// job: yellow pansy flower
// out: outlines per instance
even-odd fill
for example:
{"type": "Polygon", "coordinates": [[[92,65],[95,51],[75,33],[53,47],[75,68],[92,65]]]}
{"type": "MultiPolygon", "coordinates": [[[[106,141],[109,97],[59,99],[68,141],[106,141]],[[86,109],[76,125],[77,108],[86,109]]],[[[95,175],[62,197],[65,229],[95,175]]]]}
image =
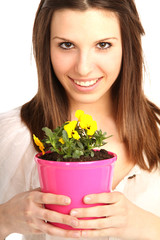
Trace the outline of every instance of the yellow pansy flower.
{"type": "Polygon", "coordinates": [[[87,129],[88,126],[91,126],[91,124],[93,121],[92,116],[88,115],[89,114],[85,114],[81,116],[80,127],[83,129],[87,129]]]}
{"type": "Polygon", "coordinates": [[[44,156],[45,153],[44,148],[45,150],[45,148],[42,142],[33,134],[33,138],[35,143],[39,148],[44,156]]]}
{"type": "Polygon", "coordinates": [[[75,117],[78,118],[78,121],[81,121],[81,117],[84,115],[84,111],[80,110],[77,110],[75,114],[75,117]]]}
{"type": "Polygon", "coordinates": [[[87,131],[87,135],[92,136],[95,132],[97,129],[97,122],[96,121],[92,121],[90,127],[88,124],[87,131]]]}
{"type": "Polygon", "coordinates": [[[73,130],[75,131],[72,131],[72,137],[77,140],[79,140],[80,137],[77,131],[73,130]]]}
{"type": "Polygon", "coordinates": [[[72,132],[74,131],[77,124],[77,121],[70,121],[69,123],[64,126],[64,129],[67,133],[69,138],[72,138],[72,132]]]}
{"type": "Polygon", "coordinates": [[[80,124],[79,124],[81,128],[87,130],[87,135],[92,136],[95,132],[97,129],[97,124],[95,120],[94,122],[92,117],[93,116],[91,116],[87,114],[83,114],[82,116],[81,114],[81,119],[80,124]]]}
{"type": "Polygon", "coordinates": [[[61,139],[60,137],[59,142],[63,144],[65,143],[62,137],[61,139]]]}

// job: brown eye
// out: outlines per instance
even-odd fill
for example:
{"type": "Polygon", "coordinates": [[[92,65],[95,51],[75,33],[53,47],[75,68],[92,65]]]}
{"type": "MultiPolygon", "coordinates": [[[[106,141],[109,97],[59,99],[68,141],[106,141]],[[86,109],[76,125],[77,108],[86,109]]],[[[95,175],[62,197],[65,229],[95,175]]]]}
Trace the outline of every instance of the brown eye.
{"type": "Polygon", "coordinates": [[[73,48],[74,46],[72,43],[68,42],[63,42],[62,44],[61,42],[59,46],[62,48],[67,50],[73,48]]]}
{"type": "Polygon", "coordinates": [[[107,42],[101,42],[97,44],[97,46],[98,48],[104,50],[102,49],[107,49],[112,46],[111,45],[111,44],[107,42]]]}

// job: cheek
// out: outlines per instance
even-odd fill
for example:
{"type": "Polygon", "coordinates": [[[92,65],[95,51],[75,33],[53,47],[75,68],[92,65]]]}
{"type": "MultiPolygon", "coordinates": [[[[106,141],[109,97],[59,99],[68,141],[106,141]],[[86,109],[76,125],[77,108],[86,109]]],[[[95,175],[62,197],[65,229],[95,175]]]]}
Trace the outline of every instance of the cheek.
{"type": "Polygon", "coordinates": [[[73,58],[68,54],[60,54],[59,52],[55,52],[55,50],[53,55],[51,51],[51,60],[54,71],[56,74],[57,75],[64,74],[68,72],[72,66],[74,61],[73,62],[73,58]]]}
{"type": "Polygon", "coordinates": [[[113,53],[115,54],[108,55],[105,59],[104,58],[102,62],[103,70],[106,74],[109,77],[113,77],[117,78],[117,77],[119,73],[121,68],[122,58],[122,52],[120,51],[118,52],[113,53]]]}

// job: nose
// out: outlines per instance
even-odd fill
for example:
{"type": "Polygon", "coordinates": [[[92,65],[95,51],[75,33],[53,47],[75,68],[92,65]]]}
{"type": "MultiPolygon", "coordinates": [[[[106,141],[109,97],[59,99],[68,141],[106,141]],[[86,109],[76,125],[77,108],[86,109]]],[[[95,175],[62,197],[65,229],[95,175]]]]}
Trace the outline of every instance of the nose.
{"type": "Polygon", "coordinates": [[[87,76],[93,71],[94,67],[93,59],[91,55],[91,53],[90,53],[86,51],[87,52],[83,51],[85,52],[80,52],[77,57],[76,63],[75,65],[75,69],[76,73],[80,75],[81,76],[87,76]]]}

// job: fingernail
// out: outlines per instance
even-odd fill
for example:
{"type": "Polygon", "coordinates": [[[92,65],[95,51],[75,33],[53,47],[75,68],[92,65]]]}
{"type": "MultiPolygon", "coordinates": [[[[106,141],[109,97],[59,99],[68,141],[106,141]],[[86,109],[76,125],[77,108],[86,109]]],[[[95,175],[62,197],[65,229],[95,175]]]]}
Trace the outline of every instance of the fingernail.
{"type": "Polygon", "coordinates": [[[75,216],[79,213],[75,210],[71,210],[70,214],[71,216],[75,216]]]}
{"type": "Polygon", "coordinates": [[[66,205],[70,204],[70,199],[69,198],[65,198],[64,201],[64,202],[66,205]]]}
{"type": "Polygon", "coordinates": [[[85,202],[90,202],[91,201],[91,197],[88,196],[84,198],[85,202]]]}
{"type": "Polygon", "coordinates": [[[74,227],[77,227],[79,223],[78,224],[78,220],[74,219],[71,221],[71,225],[74,227]]]}

